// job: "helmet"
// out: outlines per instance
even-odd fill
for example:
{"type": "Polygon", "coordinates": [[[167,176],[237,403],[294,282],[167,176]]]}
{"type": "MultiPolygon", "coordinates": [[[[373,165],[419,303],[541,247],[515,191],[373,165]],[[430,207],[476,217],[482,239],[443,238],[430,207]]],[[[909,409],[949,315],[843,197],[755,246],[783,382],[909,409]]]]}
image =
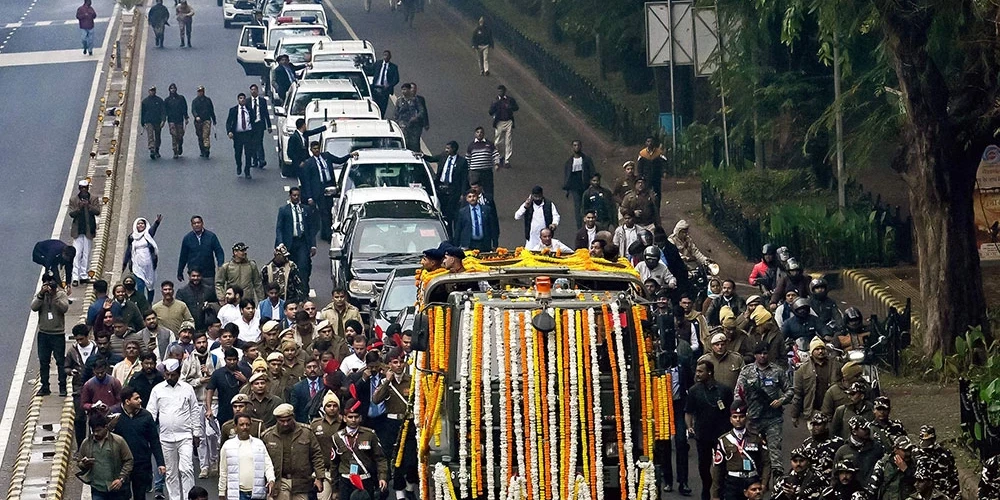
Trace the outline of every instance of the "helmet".
{"type": "Polygon", "coordinates": [[[659,259],[661,255],[661,251],[656,246],[647,246],[643,252],[643,259],[650,258],[659,259]]]}
{"type": "Polygon", "coordinates": [[[815,278],[810,283],[810,291],[815,291],[815,289],[820,287],[829,288],[826,280],[822,278],[815,278]]]}
{"type": "Polygon", "coordinates": [[[793,302],[792,308],[793,312],[803,308],[810,308],[810,305],[808,299],[800,297],[793,302]]]}
{"type": "Polygon", "coordinates": [[[860,309],[856,307],[852,306],[847,309],[844,313],[844,317],[846,321],[858,320],[862,320],[862,313],[860,309]]]}
{"type": "Polygon", "coordinates": [[[782,246],[776,249],[776,254],[781,261],[788,261],[791,257],[790,252],[787,247],[782,246]]]}
{"type": "Polygon", "coordinates": [[[648,231],[640,231],[638,236],[640,241],[642,242],[644,246],[648,246],[653,245],[653,239],[652,234],[648,231]]]}
{"type": "Polygon", "coordinates": [[[787,258],[786,266],[788,271],[797,270],[801,270],[801,266],[796,258],[792,257],[788,259],[787,258]]]}
{"type": "Polygon", "coordinates": [[[761,253],[763,254],[761,255],[775,255],[777,250],[775,246],[772,244],[768,243],[768,244],[763,245],[761,253]]]}

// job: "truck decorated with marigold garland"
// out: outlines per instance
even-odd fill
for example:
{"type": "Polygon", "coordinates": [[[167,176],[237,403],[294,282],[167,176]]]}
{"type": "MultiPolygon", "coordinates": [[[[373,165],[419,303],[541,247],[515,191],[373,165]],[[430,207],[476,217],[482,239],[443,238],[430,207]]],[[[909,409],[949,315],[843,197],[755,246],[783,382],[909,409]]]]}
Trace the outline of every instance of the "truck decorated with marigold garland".
{"type": "Polygon", "coordinates": [[[655,440],[669,439],[673,421],[669,374],[655,365],[651,342],[643,332],[646,311],[643,286],[629,262],[592,259],[585,249],[569,255],[539,255],[519,249],[511,254],[501,249],[496,253],[464,258],[465,272],[430,271],[417,276],[419,293],[413,345],[417,353],[412,381],[413,423],[405,425],[402,433],[415,432],[422,500],[453,500],[475,498],[506,500],[554,500],[655,499],[655,476],[650,460],[655,440]]]}

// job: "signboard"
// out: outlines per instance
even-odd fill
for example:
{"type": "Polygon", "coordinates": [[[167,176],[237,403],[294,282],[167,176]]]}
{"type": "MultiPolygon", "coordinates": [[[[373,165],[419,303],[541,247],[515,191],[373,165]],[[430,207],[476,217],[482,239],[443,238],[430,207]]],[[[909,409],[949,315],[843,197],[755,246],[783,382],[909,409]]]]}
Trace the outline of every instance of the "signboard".
{"type": "Polygon", "coordinates": [[[715,62],[719,44],[719,37],[715,7],[696,8],[691,1],[674,1],[670,2],[646,2],[645,7],[647,54],[647,66],[694,65],[697,76],[706,76],[712,74],[717,66],[715,62]]]}
{"type": "Polygon", "coordinates": [[[717,62],[720,37],[717,22],[717,14],[715,8],[699,8],[694,10],[694,38],[696,50],[695,65],[696,76],[708,76],[714,73],[718,66],[717,62]]]}
{"type": "Polygon", "coordinates": [[[985,148],[977,174],[977,186],[973,198],[977,245],[981,260],[1000,260],[1000,147],[992,145],[985,148]]]}

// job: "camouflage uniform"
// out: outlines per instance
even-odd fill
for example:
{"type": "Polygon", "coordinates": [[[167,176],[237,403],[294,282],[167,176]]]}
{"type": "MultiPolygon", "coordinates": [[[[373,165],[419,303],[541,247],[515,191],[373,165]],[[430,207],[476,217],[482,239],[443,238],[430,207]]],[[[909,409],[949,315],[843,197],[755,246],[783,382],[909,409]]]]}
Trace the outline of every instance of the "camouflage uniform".
{"type": "MultiPolygon", "coordinates": [[[[772,500],[815,500],[820,498],[828,482],[812,465],[811,460],[808,467],[801,473],[792,470],[786,475],[776,481],[773,488],[772,500]],[[791,489],[793,493],[786,492],[786,488],[791,489]]],[[[800,458],[810,459],[802,446],[791,451],[790,455],[791,459],[800,458]]]]}
{"type": "Polygon", "coordinates": [[[896,439],[894,448],[879,460],[875,467],[867,486],[868,498],[872,500],[905,500],[915,492],[914,477],[916,466],[910,456],[906,460],[907,466],[905,471],[901,470],[895,463],[896,451],[901,450],[912,453],[914,447],[911,441],[905,436],[896,439]]]}
{"type": "Polygon", "coordinates": [[[822,500],[866,500],[864,492],[856,477],[848,484],[844,485],[840,483],[837,474],[841,472],[852,472],[856,474],[858,470],[856,466],[851,460],[841,460],[835,465],[834,469],[832,485],[824,490],[821,495],[822,500]]]}
{"type": "Polygon", "coordinates": [[[978,498],[981,500],[1000,500],[1000,455],[998,455],[986,460],[983,464],[982,474],[980,480],[978,498]]]}
{"type": "Polygon", "coordinates": [[[882,411],[886,412],[886,420],[879,420],[877,417],[872,420],[871,428],[872,438],[881,443],[886,450],[891,449],[897,437],[908,435],[905,428],[899,420],[889,419],[888,414],[891,409],[891,403],[889,398],[885,396],[881,396],[874,399],[873,406],[874,411],[882,411]]]}
{"type": "MultiPolygon", "coordinates": [[[[846,443],[841,437],[832,435],[828,433],[826,439],[820,440],[812,436],[804,439],[802,447],[812,467],[818,471],[822,477],[829,478],[833,472],[834,462],[834,457],[838,449],[846,443]]],[[[814,412],[810,421],[810,425],[828,425],[830,421],[830,417],[820,412],[814,412]]]]}
{"type": "Polygon", "coordinates": [[[932,486],[926,495],[922,495],[920,492],[920,483],[925,481],[933,483],[934,478],[930,470],[925,467],[918,465],[914,474],[914,478],[917,484],[917,490],[906,499],[909,500],[950,500],[948,496],[932,486]]]}
{"type": "Polygon", "coordinates": [[[920,448],[916,454],[916,461],[918,470],[925,469],[929,473],[934,484],[934,488],[949,497],[955,499],[960,498],[960,488],[958,474],[955,459],[950,451],[935,441],[935,429],[928,424],[921,427],[919,436],[921,440],[920,448]]]}
{"type": "MultiPolygon", "coordinates": [[[[780,478],[783,474],[781,463],[783,412],[783,407],[771,408],[770,403],[779,398],[784,406],[789,404],[794,396],[793,388],[784,369],[770,361],[766,367],[761,367],[754,363],[743,367],[738,378],[735,392],[736,404],[746,404],[748,408],[748,429],[765,440],[771,466],[771,477],[780,478]]],[[[766,483],[772,483],[769,477],[763,477],[766,483]]]]}

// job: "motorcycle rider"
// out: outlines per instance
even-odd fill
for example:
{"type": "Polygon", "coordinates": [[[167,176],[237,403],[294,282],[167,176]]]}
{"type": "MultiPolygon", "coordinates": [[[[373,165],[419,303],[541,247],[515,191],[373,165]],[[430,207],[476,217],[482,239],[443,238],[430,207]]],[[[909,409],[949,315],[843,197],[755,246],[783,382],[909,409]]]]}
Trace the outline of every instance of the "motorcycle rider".
{"type": "Polygon", "coordinates": [[[696,262],[700,265],[707,265],[714,262],[707,258],[698,248],[689,233],[690,224],[685,220],[681,219],[676,224],[672,233],[667,239],[676,246],[682,258],[686,262],[696,262]]]}
{"type": "Polygon", "coordinates": [[[784,300],[774,311],[775,320],[779,327],[783,326],[784,322],[791,318],[793,314],[793,304],[799,297],[798,292],[794,290],[790,290],[784,293],[784,300]]]}
{"type": "Polygon", "coordinates": [[[864,322],[861,310],[853,306],[847,309],[844,313],[844,323],[843,328],[837,338],[840,348],[846,351],[863,348],[869,333],[864,322]]]}
{"type": "Polygon", "coordinates": [[[788,291],[795,290],[801,298],[808,298],[809,294],[809,281],[804,272],[800,264],[796,258],[789,258],[786,264],[788,273],[781,277],[770,299],[770,310],[775,310],[788,291]]]}
{"type": "Polygon", "coordinates": [[[761,259],[753,268],[749,276],[748,281],[751,286],[758,286],[766,299],[769,299],[774,290],[777,285],[779,279],[784,273],[779,264],[776,253],[776,247],[772,244],[768,243],[763,246],[761,259]]]}
{"type": "Polygon", "coordinates": [[[661,287],[676,288],[677,282],[661,259],[661,251],[656,246],[650,245],[643,250],[643,261],[638,263],[634,268],[639,274],[641,280],[653,279],[657,281],[661,287]]]}
{"type": "Polygon", "coordinates": [[[820,321],[818,317],[814,315],[807,299],[803,298],[798,298],[793,304],[793,316],[782,324],[781,330],[786,341],[791,342],[796,342],[800,350],[804,350],[813,337],[820,336],[825,342],[832,341],[832,333],[826,325],[820,321]]]}
{"type": "Polygon", "coordinates": [[[810,286],[809,304],[813,311],[818,317],[821,323],[828,326],[833,329],[838,330],[843,326],[843,315],[837,306],[836,301],[828,297],[828,284],[826,280],[822,278],[812,279],[810,286]]]}

